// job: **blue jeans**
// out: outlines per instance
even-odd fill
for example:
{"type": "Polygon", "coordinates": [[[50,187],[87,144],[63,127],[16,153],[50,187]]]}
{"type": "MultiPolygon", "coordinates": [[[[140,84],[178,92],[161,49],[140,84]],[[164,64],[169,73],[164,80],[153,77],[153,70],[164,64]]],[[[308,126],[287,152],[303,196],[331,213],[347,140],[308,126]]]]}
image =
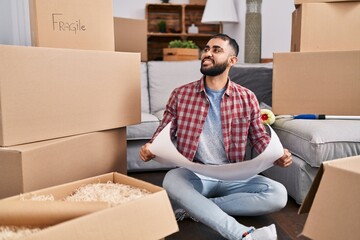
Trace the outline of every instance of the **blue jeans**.
{"type": "Polygon", "coordinates": [[[228,239],[241,239],[244,232],[250,228],[241,224],[232,216],[253,216],[267,214],[281,209],[287,204],[287,192],[285,188],[282,184],[260,175],[257,175],[246,180],[238,181],[224,181],[203,176],[184,168],[177,168],[169,171],[166,175],[163,182],[163,186],[167,191],[171,200],[189,213],[193,217],[218,232],[224,237],[228,239]]]}

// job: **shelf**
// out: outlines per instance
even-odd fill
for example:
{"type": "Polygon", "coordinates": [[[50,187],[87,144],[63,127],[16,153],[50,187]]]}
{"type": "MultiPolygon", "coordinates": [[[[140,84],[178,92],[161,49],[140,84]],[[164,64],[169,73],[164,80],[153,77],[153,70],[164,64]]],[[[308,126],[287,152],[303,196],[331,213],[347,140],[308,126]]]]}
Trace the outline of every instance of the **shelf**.
{"type": "Polygon", "coordinates": [[[189,4],[146,4],[146,18],[148,22],[148,31],[147,35],[148,39],[148,60],[162,60],[162,49],[167,47],[169,42],[177,39],[194,41],[200,48],[203,48],[211,36],[220,32],[220,24],[202,24],[201,20],[205,5],[189,4]],[[191,34],[187,33],[187,29],[191,24],[195,24],[199,28],[199,33],[195,34],[191,34]],[[160,32],[159,21],[163,21],[167,24],[164,32],[160,32]]]}

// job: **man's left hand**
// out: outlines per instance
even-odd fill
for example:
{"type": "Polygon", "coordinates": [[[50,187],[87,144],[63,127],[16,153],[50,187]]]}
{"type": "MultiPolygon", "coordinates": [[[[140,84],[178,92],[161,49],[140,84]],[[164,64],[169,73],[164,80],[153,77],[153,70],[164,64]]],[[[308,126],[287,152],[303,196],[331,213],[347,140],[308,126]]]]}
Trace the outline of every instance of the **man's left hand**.
{"type": "Polygon", "coordinates": [[[284,149],[284,155],[280,158],[274,162],[274,166],[275,165],[282,167],[287,167],[291,165],[292,163],[292,156],[290,152],[289,153],[288,149],[284,149]]]}

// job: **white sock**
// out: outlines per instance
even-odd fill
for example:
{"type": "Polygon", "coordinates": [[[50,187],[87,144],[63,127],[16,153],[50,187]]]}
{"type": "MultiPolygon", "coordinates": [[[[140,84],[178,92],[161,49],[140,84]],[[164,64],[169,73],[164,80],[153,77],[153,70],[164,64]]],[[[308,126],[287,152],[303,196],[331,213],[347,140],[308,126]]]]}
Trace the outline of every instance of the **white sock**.
{"type": "Polygon", "coordinates": [[[271,225],[257,229],[254,230],[254,231],[243,238],[245,240],[277,240],[277,237],[276,228],[274,224],[271,224],[271,225]]]}

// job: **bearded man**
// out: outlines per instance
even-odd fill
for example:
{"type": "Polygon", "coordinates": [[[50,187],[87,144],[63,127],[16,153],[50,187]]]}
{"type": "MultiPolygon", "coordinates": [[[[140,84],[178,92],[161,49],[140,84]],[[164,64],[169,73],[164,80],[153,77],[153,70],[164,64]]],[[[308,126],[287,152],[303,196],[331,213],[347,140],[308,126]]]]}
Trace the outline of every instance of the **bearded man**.
{"type": "MultiPolygon", "coordinates": [[[[167,103],[163,118],[152,139],[140,149],[139,156],[145,162],[155,157],[148,148],[152,142],[164,127],[171,121],[171,138],[176,139],[178,151],[189,160],[203,164],[226,164],[243,161],[245,156],[245,150],[248,140],[258,153],[263,152],[271,140],[261,121],[261,114],[259,104],[254,93],[230,80],[228,75],[231,67],[236,64],[239,47],[235,40],[224,34],[217,34],[210,39],[202,52],[200,72],[204,75],[201,79],[179,87],[173,91],[167,103]]],[[[267,214],[281,209],[287,204],[287,191],[283,185],[261,175],[256,175],[248,179],[239,181],[224,181],[197,174],[185,168],[176,168],[167,172],[162,185],[167,191],[171,200],[180,208],[175,210],[175,214],[178,220],[188,217],[196,219],[219,233],[225,238],[238,240],[243,239],[270,240],[277,239],[275,224],[256,229],[251,226],[246,226],[238,222],[233,216],[251,216],[267,214]]],[[[273,163],[282,167],[288,167],[292,162],[292,157],[288,150],[284,148],[284,155],[273,163]]]]}

